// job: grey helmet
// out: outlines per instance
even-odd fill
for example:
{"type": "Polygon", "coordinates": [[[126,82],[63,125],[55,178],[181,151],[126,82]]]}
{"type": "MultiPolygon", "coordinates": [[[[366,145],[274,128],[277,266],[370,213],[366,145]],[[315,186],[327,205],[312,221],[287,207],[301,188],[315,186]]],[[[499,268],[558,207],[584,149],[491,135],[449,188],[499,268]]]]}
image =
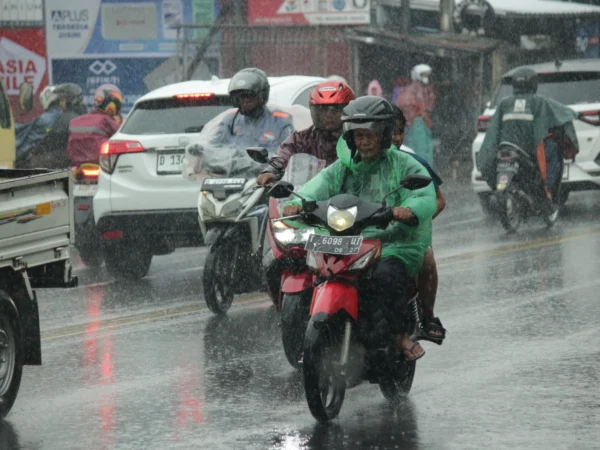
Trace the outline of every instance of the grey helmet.
{"type": "Polygon", "coordinates": [[[65,99],[67,104],[67,109],[73,109],[78,106],[83,104],[83,91],[81,87],[76,84],[72,83],[65,83],[57,85],[53,92],[59,99],[65,99]]]}
{"type": "MultiPolygon", "coordinates": [[[[249,91],[259,95],[260,101],[260,105],[258,109],[262,110],[267,103],[269,98],[270,88],[268,77],[264,71],[256,68],[245,68],[238,72],[231,79],[228,88],[228,92],[233,103],[233,105],[239,108],[240,104],[239,99],[235,94],[245,91],[249,91]]],[[[249,112],[239,111],[243,114],[247,114],[249,112]]]]}
{"type": "Polygon", "coordinates": [[[512,78],[513,93],[517,95],[522,94],[534,94],[537,92],[538,84],[538,78],[537,74],[533,69],[529,68],[523,68],[515,71],[512,78]]]}
{"type": "Polygon", "coordinates": [[[357,150],[354,138],[354,130],[359,129],[371,129],[381,135],[382,139],[381,144],[383,149],[388,149],[391,145],[394,126],[394,120],[395,114],[392,106],[386,99],[376,96],[363,96],[352,101],[344,108],[342,113],[343,131],[343,137],[351,151],[353,159],[357,150]]]}

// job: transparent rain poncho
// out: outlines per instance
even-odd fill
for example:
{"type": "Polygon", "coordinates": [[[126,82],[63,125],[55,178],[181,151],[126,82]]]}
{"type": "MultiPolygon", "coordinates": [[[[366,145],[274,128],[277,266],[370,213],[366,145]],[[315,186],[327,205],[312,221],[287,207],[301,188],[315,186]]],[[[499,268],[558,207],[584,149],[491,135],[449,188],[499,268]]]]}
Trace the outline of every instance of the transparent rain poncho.
{"type": "MultiPolygon", "coordinates": [[[[246,151],[246,147],[264,147],[259,140],[243,146],[224,142],[222,136],[223,123],[228,115],[235,114],[235,110],[230,110],[220,114],[206,124],[202,130],[193,141],[186,147],[186,151],[182,174],[184,178],[194,181],[201,181],[208,177],[234,177],[253,178],[258,176],[265,167],[265,164],[257,163],[250,158],[246,151]]],[[[305,129],[312,125],[312,120],[309,109],[300,105],[286,106],[266,105],[270,109],[289,114],[291,118],[293,129],[292,131],[305,129]]]]}

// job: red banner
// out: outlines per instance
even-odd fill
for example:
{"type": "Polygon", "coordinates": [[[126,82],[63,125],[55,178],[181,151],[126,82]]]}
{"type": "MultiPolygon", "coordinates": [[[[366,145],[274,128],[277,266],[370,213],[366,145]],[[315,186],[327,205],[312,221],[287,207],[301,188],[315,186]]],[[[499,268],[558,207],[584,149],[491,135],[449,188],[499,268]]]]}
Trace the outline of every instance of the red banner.
{"type": "Polygon", "coordinates": [[[44,28],[1,28],[0,33],[0,76],[8,93],[16,123],[23,123],[29,122],[42,113],[42,109],[39,103],[39,94],[48,83],[46,56],[46,44],[44,28]],[[23,114],[19,108],[19,85],[24,82],[34,85],[34,110],[23,114]]]}
{"type": "Polygon", "coordinates": [[[248,0],[248,24],[253,25],[354,25],[370,23],[370,0],[248,0]]]}

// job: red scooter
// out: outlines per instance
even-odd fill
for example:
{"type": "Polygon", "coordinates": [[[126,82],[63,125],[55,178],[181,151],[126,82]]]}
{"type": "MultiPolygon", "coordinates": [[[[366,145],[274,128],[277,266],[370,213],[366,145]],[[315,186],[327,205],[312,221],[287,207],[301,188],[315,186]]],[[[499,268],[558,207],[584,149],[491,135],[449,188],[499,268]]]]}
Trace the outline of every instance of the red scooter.
{"type": "MultiPolygon", "coordinates": [[[[385,320],[359,315],[360,298],[357,286],[377,264],[381,255],[382,243],[375,239],[364,239],[360,234],[367,227],[387,228],[393,218],[392,209],[379,203],[369,203],[353,195],[341,194],[326,201],[315,202],[302,199],[303,211],[300,215],[281,219],[301,218],[305,223],[326,228],[331,235],[312,234],[306,243],[307,265],[315,274],[317,284],[313,294],[303,346],[303,368],[305,393],[310,411],[316,419],[323,422],[335,418],[341,410],[346,389],[357,385],[366,380],[379,385],[386,399],[396,400],[411,389],[416,366],[416,361],[407,361],[389,337],[388,327],[385,320]]],[[[416,295],[409,301],[404,322],[408,335],[416,335],[420,326],[418,296],[416,295]]],[[[408,175],[392,193],[401,188],[413,190],[423,188],[431,182],[431,178],[419,175],[408,175]]],[[[271,189],[268,195],[278,198],[288,197],[294,188],[290,183],[280,182],[271,189]]]]}
{"type": "MultiPolygon", "coordinates": [[[[309,309],[313,291],[314,275],[306,265],[306,252],[304,247],[308,239],[314,232],[314,228],[296,228],[280,220],[280,200],[272,197],[269,201],[269,222],[267,228],[267,234],[270,250],[265,253],[263,260],[269,294],[280,316],[281,329],[284,352],[289,363],[296,368],[300,368],[304,335],[309,317],[309,309]]],[[[296,187],[303,185],[313,177],[325,166],[325,162],[307,154],[298,154],[292,156],[288,164],[288,169],[283,179],[296,187]]]]}

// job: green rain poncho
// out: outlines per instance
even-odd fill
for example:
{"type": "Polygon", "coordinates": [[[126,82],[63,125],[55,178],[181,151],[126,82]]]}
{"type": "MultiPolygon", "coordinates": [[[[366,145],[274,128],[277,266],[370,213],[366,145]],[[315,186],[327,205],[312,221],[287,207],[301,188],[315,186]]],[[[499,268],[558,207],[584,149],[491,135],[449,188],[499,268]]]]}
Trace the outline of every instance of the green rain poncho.
{"type": "MultiPolygon", "coordinates": [[[[380,159],[373,161],[356,163],[351,160],[351,153],[344,140],[340,139],[337,146],[338,161],[325,169],[301,188],[299,194],[308,200],[323,201],[341,193],[349,193],[371,202],[380,202],[386,194],[399,186],[402,179],[410,174],[419,174],[429,176],[428,172],[421,164],[408,154],[390,149],[383,152],[380,159]]],[[[363,233],[364,237],[381,239],[384,243],[382,257],[394,256],[403,261],[411,275],[416,275],[421,267],[424,254],[432,239],[432,217],[436,209],[435,188],[431,185],[418,190],[400,189],[385,200],[389,207],[400,206],[410,208],[419,221],[419,226],[413,227],[396,222],[384,230],[373,227],[367,228],[363,233]]],[[[295,200],[288,204],[300,204],[295,200]]]]}
{"type": "Polygon", "coordinates": [[[495,188],[497,155],[499,144],[504,141],[510,142],[519,146],[529,154],[534,161],[537,157],[536,150],[538,143],[547,137],[549,130],[558,127],[564,127],[564,138],[560,141],[561,149],[565,155],[569,153],[574,157],[578,153],[579,147],[576,133],[572,121],[577,120],[577,114],[571,109],[549,98],[540,95],[526,94],[517,94],[503,99],[498,106],[488,126],[487,131],[478,156],[478,166],[489,185],[495,188]]]}

